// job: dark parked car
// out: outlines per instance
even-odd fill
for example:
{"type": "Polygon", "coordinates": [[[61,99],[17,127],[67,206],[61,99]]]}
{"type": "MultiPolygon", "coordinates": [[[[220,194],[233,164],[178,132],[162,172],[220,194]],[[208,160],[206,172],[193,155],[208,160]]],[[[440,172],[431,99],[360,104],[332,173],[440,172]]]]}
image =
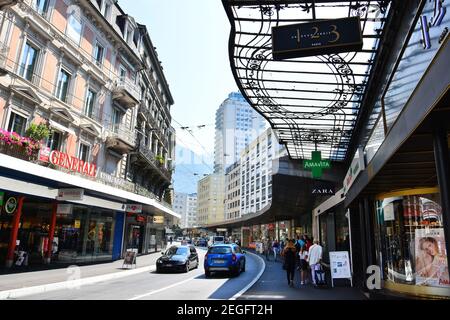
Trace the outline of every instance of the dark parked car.
{"type": "Polygon", "coordinates": [[[199,262],[198,255],[194,246],[188,245],[182,245],[180,246],[173,246],[169,248],[166,252],[162,252],[163,256],[158,259],[156,265],[156,272],[160,272],[166,270],[173,270],[187,272],[193,268],[198,268],[199,262]]]}
{"type": "Polygon", "coordinates": [[[208,245],[208,241],[206,239],[200,238],[202,239],[198,239],[196,242],[196,246],[203,247],[207,247],[208,245]]]}
{"type": "Polygon", "coordinates": [[[235,244],[217,244],[219,245],[214,245],[209,248],[205,256],[204,264],[205,274],[206,277],[210,277],[212,272],[231,272],[235,275],[239,275],[240,273],[245,271],[246,262],[245,255],[245,251],[241,250],[241,248],[235,244]]]}

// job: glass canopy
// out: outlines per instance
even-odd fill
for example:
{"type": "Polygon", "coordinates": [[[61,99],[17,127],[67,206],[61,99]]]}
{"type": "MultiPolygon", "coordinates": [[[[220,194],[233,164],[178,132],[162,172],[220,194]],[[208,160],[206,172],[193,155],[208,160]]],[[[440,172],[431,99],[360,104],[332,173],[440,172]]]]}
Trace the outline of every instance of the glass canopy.
{"type": "Polygon", "coordinates": [[[343,161],[346,157],[352,135],[376,56],[386,19],[389,14],[390,1],[347,1],[317,0],[313,1],[263,0],[222,0],[231,24],[229,48],[231,65],[238,86],[251,105],[267,119],[278,136],[280,143],[285,144],[291,159],[310,159],[312,150],[322,151],[322,157],[335,161],[343,161]],[[290,59],[275,62],[272,57],[272,27],[328,19],[359,16],[363,38],[363,51],[290,59]]]}

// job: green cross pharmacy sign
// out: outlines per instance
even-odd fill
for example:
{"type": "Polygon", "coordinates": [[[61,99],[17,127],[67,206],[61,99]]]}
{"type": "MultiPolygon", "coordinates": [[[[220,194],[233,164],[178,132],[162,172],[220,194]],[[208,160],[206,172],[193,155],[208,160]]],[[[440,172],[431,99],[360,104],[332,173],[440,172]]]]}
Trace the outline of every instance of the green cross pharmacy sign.
{"type": "Polygon", "coordinates": [[[321,157],[321,151],[313,151],[312,154],[312,160],[304,160],[304,169],[313,171],[312,172],[312,177],[315,179],[321,178],[323,173],[324,168],[325,169],[329,169],[331,168],[331,164],[329,160],[323,160],[321,157]]]}

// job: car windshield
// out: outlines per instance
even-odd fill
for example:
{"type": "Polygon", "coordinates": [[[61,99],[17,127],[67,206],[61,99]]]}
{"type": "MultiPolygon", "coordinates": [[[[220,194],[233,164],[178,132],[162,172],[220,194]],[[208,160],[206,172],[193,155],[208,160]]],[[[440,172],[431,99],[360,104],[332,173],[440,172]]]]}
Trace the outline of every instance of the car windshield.
{"type": "Polygon", "coordinates": [[[187,255],[189,251],[187,247],[170,247],[166,252],[167,255],[187,255]]]}
{"type": "Polygon", "coordinates": [[[232,253],[232,251],[230,247],[212,247],[211,249],[210,247],[209,253],[216,254],[227,254],[232,253]]]}

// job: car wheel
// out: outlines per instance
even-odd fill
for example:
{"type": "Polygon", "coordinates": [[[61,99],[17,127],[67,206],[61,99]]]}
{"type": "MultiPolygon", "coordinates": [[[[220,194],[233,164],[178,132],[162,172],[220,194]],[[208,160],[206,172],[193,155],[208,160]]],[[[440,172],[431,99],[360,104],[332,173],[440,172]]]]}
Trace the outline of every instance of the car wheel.
{"type": "Polygon", "coordinates": [[[205,269],[205,277],[207,278],[211,277],[211,272],[210,271],[206,271],[205,269]]]}
{"type": "Polygon", "coordinates": [[[244,259],[244,261],[243,266],[241,271],[244,272],[245,272],[246,264],[244,259]]]}
{"type": "Polygon", "coordinates": [[[239,276],[241,269],[241,263],[240,261],[237,267],[234,272],[234,276],[239,276]]]}
{"type": "Polygon", "coordinates": [[[160,273],[161,271],[161,270],[158,266],[156,269],[156,273],[160,273]]]}
{"type": "Polygon", "coordinates": [[[189,262],[186,262],[185,268],[184,272],[187,273],[190,271],[190,267],[189,262]]]}

